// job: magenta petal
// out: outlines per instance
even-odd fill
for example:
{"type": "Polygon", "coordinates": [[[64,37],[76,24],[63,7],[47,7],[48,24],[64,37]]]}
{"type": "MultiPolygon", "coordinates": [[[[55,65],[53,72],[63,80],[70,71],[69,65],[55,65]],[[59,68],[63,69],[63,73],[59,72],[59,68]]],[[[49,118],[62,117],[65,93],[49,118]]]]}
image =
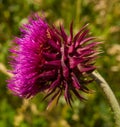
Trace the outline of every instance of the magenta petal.
{"type": "Polygon", "coordinates": [[[75,43],[76,41],[79,37],[82,31],[85,30],[88,25],[87,23],[86,25],[81,28],[79,32],[75,35],[74,40],[75,43]]]}
{"type": "Polygon", "coordinates": [[[61,53],[62,55],[61,59],[61,63],[63,75],[65,79],[68,79],[69,75],[69,70],[66,64],[65,63],[66,58],[67,59],[65,55],[65,50],[63,45],[61,48],[61,53]]]}
{"type": "Polygon", "coordinates": [[[80,57],[82,58],[86,56],[87,57],[96,53],[96,51],[91,50],[93,51],[88,50],[86,51],[81,53],[80,57]]]}
{"type": "Polygon", "coordinates": [[[72,75],[73,86],[78,89],[82,88],[81,87],[79,82],[77,78],[74,73],[70,74],[72,75]]]}
{"type": "Polygon", "coordinates": [[[89,49],[93,48],[98,45],[102,43],[100,42],[94,42],[92,43],[91,43],[87,45],[86,46],[81,48],[81,51],[85,50],[89,50],[89,49]]]}
{"type": "Polygon", "coordinates": [[[60,34],[59,36],[56,32],[57,31],[52,30],[54,29],[49,29],[50,35],[51,35],[51,39],[53,39],[55,41],[61,42],[60,34]]]}
{"type": "Polygon", "coordinates": [[[76,46],[72,45],[68,48],[68,52],[69,54],[74,52],[75,47],[76,46]]]}
{"type": "Polygon", "coordinates": [[[52,69],[58,68],[56,69],[61,68],[60,64],[61,66],[61,61],[59,60],[54,60],[56,61],[51,61],[47,62],[44,64],[44,68],[49,69],[51,68],[52,69]]]}
{"type": "Polygon", "coordinates": [[[80,42],[84,39],[87,34],[88,34],[89,30],[84,30],[86,31],[82,32],[78,39],[78,42],[80,42]]]}
{"type": "Polygon", "coordinates": [[[54,31],[60,36],[61,36],[61,32],[53,25],[52,26],[54,31]]]}
{"type": "Polygon", "coordinates": [[[60,25],[61,34],[63,39],[66,44],[67,41],[67,36],[64,30],[63,26],[60,25]]]}
{"type": "Polygon", "coordinates": [[[72,42],[73,36],[73,20],[70,25],[70,39],[72,42]]]}
{"type": "Polygon", "coordinates": [[[50,53],[44,52],[42,53],[46,60],[55,60],[57,58],[57,54],[53,53],[50,53]]]}
{"type": "Polygon", "coordinates": [[[60,47],[57,45],[56,44],[53,40],[49,40],[48,43],[52,48],[58,51],[60,50],[60,47]]]}
{"type": "Polygon", "coordinates": [[[96,69],[97,68],[93,66],[89,67],[83,67],[79,65],[78,66],[79,71],[83,73],[83,72],[87,72],[92,71],[96,69]]]}
{"type": "Polygon", "coordinates": [[[58,75],[57,79],[55,81],[54,80],[52,84],[50,84],[49,90],[53,89],[60,85],[61,83],[60,79],[60,75],[58,75]]]}
{"type": "Polygon", "coordinates": [[[56,71],[54,70],[50,71],[46,71],[39,75],[38,78],[42,80],[48,80],[54,78],[56,75],[56,71]]]}
{"type": "Polygon", "coordinates": [[[89,38],[85,38],[83,41],[79,41],[80,46],[81,45],[89,41],[96,39],[96,37],[87,37],[89,38]]]}
{"type": "Polygon", "coordinates": [[[84,62],[82,61],[84,60],[76,57],[72,57],[71,59],[70,57],[69,64],[71,69],[72,69],[77,66],[80,62],[84,62]]]}
{"type": "Polygon", "coordinates": [[[62,67],[63,71],[63,75],[65,79],[68,79],[69,75],[69,70],[67,66],[64,66],[62,67]]]}
{"type": "Polygon", "coordinates": [[[71,104],[71,97],[69,89],[67,82],[64,82],[65,87],[65,91],[64,96],[66,101],[70,106],[71,104]]]}

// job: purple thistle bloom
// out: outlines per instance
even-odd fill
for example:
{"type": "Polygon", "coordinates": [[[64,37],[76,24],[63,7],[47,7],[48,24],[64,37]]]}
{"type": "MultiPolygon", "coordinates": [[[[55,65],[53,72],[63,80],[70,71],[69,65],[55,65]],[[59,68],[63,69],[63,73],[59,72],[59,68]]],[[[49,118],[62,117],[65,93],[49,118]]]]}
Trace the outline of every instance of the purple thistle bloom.
{"type": "Polygon", "coordinates": [[[15,75],[9,80],[8,87],[14,94],[24,98],[28,98],[32,97],[38,93],[46,91],[46,95],[44,99],[51,95],[51,98],[49,104],[57,97],[57,102],[62,93],[64,93],[64,97],[67,103],[71,105],[72,97],[73,94],[81,100],[85,99],[78,93],[81,91],[85,92],[89,92],[89,89],[85,86],[89,83],[93,81],[93,80],[89,78],[89,74],[97,68],[94,65],[95,60],[99,52],[96,49],[96,48],[100,42],[96,42],[94,37],[89,37],[89,31],[86,27],[87,25],[82,28],[74,37],[73,34],[73,23],[71,23],[70,30],[70,35],[68,36],[64,30],[63,26],[60,26],[60,29],[58,29],[54,26],[50,27],[44,20],[37,15],[29,19],[29,23],[25,25],[20,29],[21,33],[21,37],[15,39],[16,46],[11,50],[12,54],[13,52],[11,65],[13,69],[12,73],[15,75]]]}

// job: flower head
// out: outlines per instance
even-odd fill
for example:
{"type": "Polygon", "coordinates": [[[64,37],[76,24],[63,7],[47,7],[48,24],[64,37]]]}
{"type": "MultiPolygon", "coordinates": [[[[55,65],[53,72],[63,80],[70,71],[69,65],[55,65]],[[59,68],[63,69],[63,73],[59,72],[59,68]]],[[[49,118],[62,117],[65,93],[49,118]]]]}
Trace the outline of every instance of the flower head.
{"type": "Polygon", "coordinates": [[[81,91],[85,92],[89,91],[86,85],[93,80],[90,80],[88,74],[95,70],[94,62],[98,53],[96,49],[97,45],[101,42],[96,42],[94,37],[89,36],[89,31],[85,24],[82,28],[74,37],[73,32],[73,23],[71,23],[70,28],[70,35],[68,36],[65,31],[62,24],[58,30],[55,26],[49,26],[47,22],[46,22],[41,18],[38,15],[33,18],[29,18],[29,23],[25,25],[21,28],[21,38],[15,38],[16,46],[11,50],[12,54],[13,52],[11,65],[12,65],[14,77],[9,80],[8,87],[15,94],[21,97],[29,98],[37,94],[37,93],[47,91],[45,97],[51,96],[50,104],[54,99],[59,100],[60,95],[63,93],[65,99],[67,103],[71,105],[72,97],[73,94],[81,100],[83,99],[79,92],[81,91]]]}

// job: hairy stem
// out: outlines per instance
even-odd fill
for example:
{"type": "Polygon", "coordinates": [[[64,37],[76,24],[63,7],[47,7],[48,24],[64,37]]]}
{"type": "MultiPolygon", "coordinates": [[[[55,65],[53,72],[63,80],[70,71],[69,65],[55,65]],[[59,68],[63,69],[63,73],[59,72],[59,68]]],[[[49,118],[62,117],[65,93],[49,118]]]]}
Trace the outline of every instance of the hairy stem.
{"type": "Polygon", "coordinates": [[[109,103],[112,110],[113,110],[115,121],[116,127],[120,127],[120,107],[118,102],[113,92],[108,84],[101,75],[97,72],[93,72],[91,75],[91,77],[95,79],[95,80],[99,85],[103,91],[109,103]]]}

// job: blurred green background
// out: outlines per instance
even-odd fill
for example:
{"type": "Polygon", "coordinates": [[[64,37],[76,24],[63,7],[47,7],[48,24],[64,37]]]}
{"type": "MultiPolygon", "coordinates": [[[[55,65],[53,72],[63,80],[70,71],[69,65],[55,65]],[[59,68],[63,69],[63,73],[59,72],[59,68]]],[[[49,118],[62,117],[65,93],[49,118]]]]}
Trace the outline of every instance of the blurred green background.
{"type": "Polygon", "coordinates": [[[120,103],[120,0],[99,0],[101,1],[93,0],[17,0],[0,0],[0,127],[114,127],[114,121],[113,114],[101,90],[97,84],[93,83],[88,86],[96,92],[92,94],[85,95],[88,100],[85,102],[81,102],[76,99],[73,105],[73,109],[70,108],[65,102],[63,98],[62,98],[57,106],[50,111],[46,110],[47,105],[47,101],[41,102],[43,95],[40,94],[30,100],[23,100],[17,97],[12,95],[8,90],[6,81],[11,75],[7,71],[10,67],[8,63],[9,59],[9,48],[11,47],[14,36],[19,36],[19,27],[27,21],[27,17],[34,12],[39,12],[43,11],[46,18],[49,23],[52,24],[54,23],[57,27],[60,23],[64,24],[66,30],[68,33],[70,21],[73,20],[74,22],[74,33],[82,26],[86,23],[90,23],[89,27],[91,30],[91,34],[98,37],[99,39],[105,41],[101,47],[103,51],[96,64],[98,67],[99,72],[100,72],[110,85],[120,103]]]}

